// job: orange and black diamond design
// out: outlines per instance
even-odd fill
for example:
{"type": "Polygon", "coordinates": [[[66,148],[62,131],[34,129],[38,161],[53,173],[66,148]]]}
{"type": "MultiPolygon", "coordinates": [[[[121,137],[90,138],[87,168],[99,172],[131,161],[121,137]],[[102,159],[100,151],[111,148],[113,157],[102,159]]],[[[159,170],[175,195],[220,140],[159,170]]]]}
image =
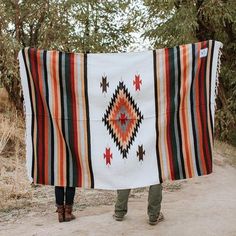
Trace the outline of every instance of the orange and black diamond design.
{"type": "Polygon", "coordinates": [[[112,97],[112,98],[104,116],[102,119],[109,132],[109,133],[115,142],[123,157],[123,158],[127,158],[128,152],[135,138],[141,123],[143,119],[143,116],[139,110],[135,102],[131,96],[128,90],[125,86],[123,82],[120,82],[112,97]]]}

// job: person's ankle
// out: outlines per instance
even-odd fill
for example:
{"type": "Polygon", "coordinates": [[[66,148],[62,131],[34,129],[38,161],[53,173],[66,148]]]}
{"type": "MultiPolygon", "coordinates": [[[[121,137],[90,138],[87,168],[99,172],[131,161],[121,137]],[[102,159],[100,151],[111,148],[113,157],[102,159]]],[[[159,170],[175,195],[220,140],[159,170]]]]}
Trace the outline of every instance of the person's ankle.
{"type": "Polygon", "coordinates": [[[115,213],[114,212],[113,217],[116,221],[122,221],[124,219],[124,215],[115,213]]]}
{"type": "Polygon", "coordinates": [[[162,212],[160,212],[156,215],[149,215],[149,224],[151,225],[155,225],[164,220],[164,214],[163,216],[162,212]]]}

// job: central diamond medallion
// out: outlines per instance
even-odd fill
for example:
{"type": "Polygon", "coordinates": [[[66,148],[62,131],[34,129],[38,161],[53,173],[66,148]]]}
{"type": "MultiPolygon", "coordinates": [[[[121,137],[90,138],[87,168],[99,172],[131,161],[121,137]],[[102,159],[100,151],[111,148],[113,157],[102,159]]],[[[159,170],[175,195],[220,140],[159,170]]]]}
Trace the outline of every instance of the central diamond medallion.
{"type": "Polygon", "coordinates": [[[102,119],[109,132],[121,153],[123,158],[127,158],[128,152],[135,138],[139,128],[140,124],[143,120],[143,116],[140,111],[124,84],[121,81],[114,93],[107,109],[102,119]]]}

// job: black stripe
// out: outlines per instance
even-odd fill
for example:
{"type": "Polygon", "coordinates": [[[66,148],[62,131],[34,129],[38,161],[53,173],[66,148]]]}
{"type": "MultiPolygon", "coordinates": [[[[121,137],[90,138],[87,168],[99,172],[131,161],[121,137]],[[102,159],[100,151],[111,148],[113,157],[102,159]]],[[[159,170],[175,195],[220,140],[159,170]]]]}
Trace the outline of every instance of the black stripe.
{"type": "Polygon", "coordinates": [[[35,158],[34,151],[35,153],[34,147],[34,143],[33,139],[34,135],[34,121],[35,113],[34,111],[32,101],[33,103],[32,96],[32,90],[30,80],[29,71],[26,60],[25,55],[25,49],[22,49],[22,55],[24,62],[24,64],[27,76],[28,89],[30,100],[30,105],[32,113],[31,122],[31,135],[32,151],[32,160],[31,173],[31,177],[34,178],[34,173],[35,165],[34,158],[35,158]]]}
{"type": "Polygon", "coordinates": [[[153,61],[154,79],[154,84],[155,102],[155,110],[156,118],[155,116],[156,122],[156,153],[158,168],[160,184],[161,183],[163,182],[162,176],[162,173],[160,161],[160,157],[158,145],[159,138],[158,121],[158,103],[157,86],[157,79],[156,62],[156,52],[157,51],[153,50],[153,61]]]}
{"type": "MultiPolygon", "coordinates": [[[[72,92],[71,79],[71,70],[70,65],[71,67],[70,55],[69,53],[65,53],[65,78],[66,84],[67,98],[67,102],[68,122],[68,130],[69,140],[66,142],[69,143],[69,147],[71,151],[72,164],[73,172],[72,174],[73,178],[73,183],[69,183],[72,184],[70,185],[74,187],[78,186],[78,174],[79,167],[78,167],[76,159],[78,158],[76,155],[74,145],[74,132],[78,132],[74,129],[73,120],[73,109],[72,104],[73,106],[72,97],[72,92]]],[[[67,162],[68,163],[69,161],[69,157],[68,155],[67,162]]]]}
{"type": "Polygon", "coordinates": [[[177,51],[177,55],[178,77],[178,90],[177,94],[178,99],[177,112],[177,124],[179,137],[179,141],[180,147],[179,145],[180,153],[180,157],[181,161],[183,178],[185,179],[186,177],[185,167],[184,162],[182,146],[182,140],[181,136],[182,136],[181,132],[180,119],[180,98],[181,80],[181,73],[180,56],[180,47],[178,46],[176,47],[177,51]]]}
{"type": "Polygon", "coordinates": [[[86,112],[87,130],[87,141],[88,147],[87,145],[88,153],[88,157],[90,173],[91,181],[91,188],[94,188],[94,178],[92,166],[91,155],[91,149],[90,132],[90,120],[89,109],[88,92],[87,69],[87,54],[84,54],[84,84],[85,94],[86,112]]]}
{"type": "MultiPolygon", "coordinates": [[[[62,64],[62,56],[64,55],[66,55],[61,52],[59,52],[59,84],[60,90],[61,104],[60,102],[61,110],[61,125],[62,129],[63,139],[65,143],[66,151],[66,180],[67,186],[71,186],[72,183],[70,183],[70,170],[69,157],[70,159],[69,152],[69,145],[68,141],[69,141],[66,134],[67,131],[65,129],[65,122],[69,123],[67,118],[67,114],[65,114],[65,107],[67,107],[67,105],[64,101],[64,97],[68,98],[67,97],[66,91],[67,92],[66,88],[64,88],[63,83],[66,84],[65,75],[62,74],[63,65],[62,64]],[[63,77],[64,75],[64,79],[63,77]]],[[[64,67],[65,69],[65,66],[64,67]]]]}
{"type": "MultiPolygon", "coordinates": [[[[208,116],[209,116],[207,108],[208,108],[207,99],[207,76],[210,76],[208,75],[207,74],[207,66],[208,60],[207,60],[209,56],[209,52],[208,51],[207,56],[205,59],[204,75],[205,80],[204,81],[204,87],[205,101],[205,107],[204,105],[205,111],[206,127],[207,143],[205,145],[209,146],[208,147],[210,158],[210,162],[208,162],[208,158],[206,158],[207,162],[208,169],[208,174],[212,172],[212,151],[210,143],[209,131],[208,122],[208,116]]],[[[209,41],[207,41],[206,48],[209,48],[209,41]]],[[[210,69],[211,71],[211,68],[210,69]]]]}
{"type": "Polygon", "coordinates": [[[199,163],[199,158],[200,158],[198,154],[197,145],[198,145],[197,138],[195,123],[195,119],[196,117],[194,115],[194,109],[196,109],[194,102],[194,90],[196,89],[194,85],[195,80],[194,80],[196,72],[195,61],[195,56],[199,55],[195,53],[195,44],[192,44],[192,79],[190,91],[190,95],[191,111],[192,128],[193,134],[194,146],[195,160],[196,164],[197,172],[199,176],[202,175],[199,163]]]}
{"type": "Polygon", "coordinates": [[[170,124],[169,131],[171,146],[172,153],[172,157],[174,173],[173,180],[178,179],[180,179],[180,172],[178,164],[177,153],[176,130],[175,132],[175,93],[176,95],[175,86],[175,80],[178,78],[175,78],[175,67],[174,48],[170,48],[169,50],[168,48],[169,54],[169,59],[168,57],[169,65],[169,69],[168,67],[169,73],[169,80],[170,80],[169,84],[170,94],[170,98],[166,98],[170,100],[170,114],[169,112],[170,118],[170,124]]]}

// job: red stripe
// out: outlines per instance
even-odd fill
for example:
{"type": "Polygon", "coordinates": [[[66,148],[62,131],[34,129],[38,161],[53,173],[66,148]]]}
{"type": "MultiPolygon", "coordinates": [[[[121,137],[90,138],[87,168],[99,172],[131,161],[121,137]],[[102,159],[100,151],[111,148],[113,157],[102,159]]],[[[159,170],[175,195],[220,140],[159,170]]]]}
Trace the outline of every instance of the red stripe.
{"type": "Polygon", "coordinates": [[[40,94],[40,100],[42,107],[43,111],[42,115],[42,127],[43,125],[42,132],[42,138],[40,138],[40,142],[42,142],[43,158],[42,169],[43,167],[43,182],[44,184],[48,184],[48,164],[46,160],[48,159],[48,144],[47,146],[48,140],[48,135],[45,135],[46,126],[47,122],[47,119],[45,115],[45,109],[46,109],[44,96],[43,85],[42,66],[40,58],[41,56],[41,51],[39,50],[37,50],[37,66],[38,78],[38,82],[40,94]]]}
{"type": "MultiPolygon", "coordinates": [[[[207,174],[206,167],[206,163],[205,163],[203,147],[202,131],[202,127],[200,113],[201,115],[200,104],[201,101],[200,96],[200,84],[199,86],[200,81],[200,77],[201,59],[199,53],[198,56],[197,61],[198,59],[197,68],[195,82],[195,90],[196,88],[195,94],[196,108],[195,106],[196,112],[196,117],[197,127],[198,127],[196,131],[198,133],[197,137],[198,137],[200,155],[202,166],[202,170],[204,175],[207,174]]],[[[198,46],[198,52],[200,52],[201,47],[199,43],[198,46]]]]}
{"type": "Polygon", "coordinates": [[[37,50],[38,69],[38,73],[39,79],[38,78],[42,102],[43,107],[44,111],[43,122],[43,126],[44,128],[42,129],[43,133],[43,140],[42,138],[43,145],[44,149],[43,147],[44,155],[43,153],[44,163],[44,184],[48,184],[48,162],[48,136],[46,133],[46,132],[48,128],[48,114],[46,102],[44,92],[43,85],[44,81],[42,69],[43,65],[43,61],[41,59],[43,52],[39,50],[37,50]]]}
{"type": "MultiPolygon", "coordinates": [[[[183,110],[182,109],[183,123],[183,133],[185,142],[186,158],[187,166],[189,174],[189,178],[191,178],[193,176],[192,171],[190,160],[191,157],[188,142],[189,135],[188,125],[187,127],[188,122],[186,112],[186,108],[185,106],[183,110]]],[[[186,97],[187,89],[186,89],[188,81],[187,72],[187,68],[188,64],[187,59],[187,49],[185,44],[183,47],[183,81],[182,79],[183,87],[183,98],[184,107],[186,102],[187,104],[186,97]]]]}
{"type": "MultiPolygon", "coordinates": [[[[205,106],[207,106],[206,102],[205,91],[204,93],[205,83],[207,81],[203,80],[206,79],[205,72],[205,68],[207,60],[207,57],[205,57],[201,59],[202,61],[202,63],[200,75],[201,75],[200,82],[200,97],[201,101],[200,102],[201,106],[200,107],[203,120],[202,124],[203,130],[203,137],[204,141],[203,141],[206,153],[205,154],[207,170],[208,173],[212,171],[211,158],[211,154],[210,154],[208,138],[207,129],[207,121],[206,116],[207,116],[205,108],[205,106]],[[204,101],[204,104],[202,104],[202,101],[204,101]]],[[[207,44],[206,40],[205,42],[202,43],[202,48],[206,48],[207,44]]]]}
{"type": "Polygon", "coordinates": [[[36,49],[30,49],[30,50],[31,72],[34,83],[35,89],[36,95],[35,93],[36,98],[36,102],[37,110],[36,114],[37,116],[37,138],[36,136],[37,142],[37,164],[38,168],[37,169],[38,183],[43,184],[43,172],[44,174],[43,165],[44,149],[43,144],[44,140],[43,133],[43,117],[44,111],[42,102],[40,94],[39,81],[40,78],[38,77],[37,68],[37,53],[36,49]]]}

